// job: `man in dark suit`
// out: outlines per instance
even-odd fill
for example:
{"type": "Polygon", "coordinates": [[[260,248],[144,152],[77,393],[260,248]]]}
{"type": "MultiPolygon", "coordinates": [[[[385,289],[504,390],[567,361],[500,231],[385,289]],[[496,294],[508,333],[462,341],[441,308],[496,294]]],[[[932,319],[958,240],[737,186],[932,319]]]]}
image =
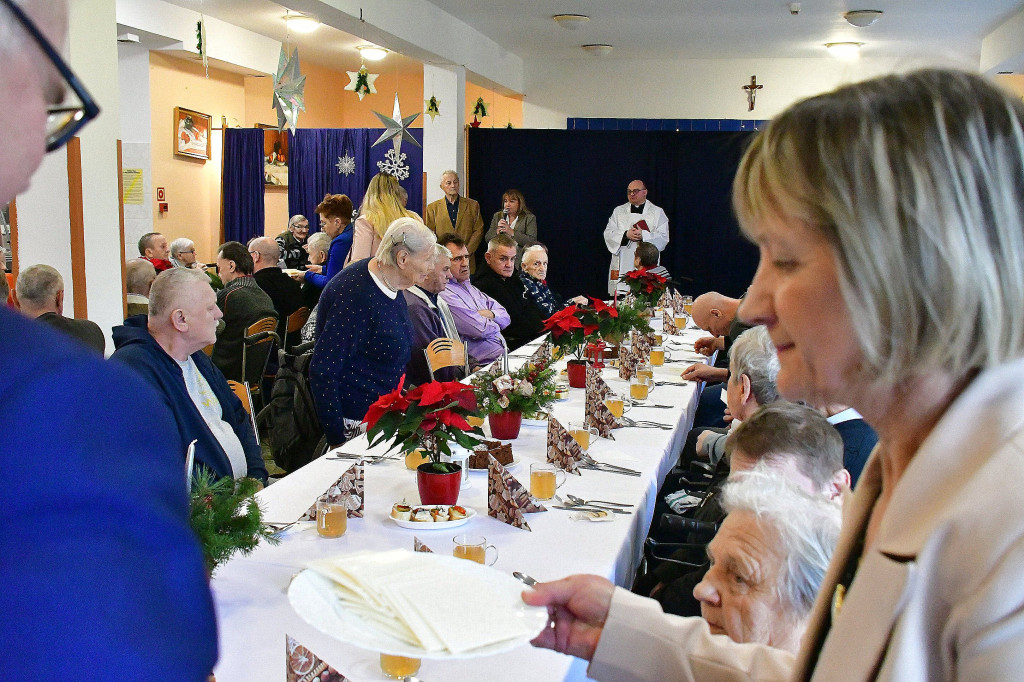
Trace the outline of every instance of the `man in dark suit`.
{"type": "Polygon", "coordinates": [[[280,254],[280,247],[274,239],[267,237],[261,237],[250,242],[249,251],[254,263],[254,278],[261,289],[268,294],[278,315],[279,322],[277,332],[283,340],[288,316],[303,306],[304,300],[301,284],[284,273],[278,265],[280,254]]]}
{"type": "Polygon", "coordinates": [[[423,216],[425,225],[439,237],[452,233],[456,234],[465,241],[470,255],[469,262],[471,275],[476,273],[475,253],[484,235],[484,224],[477,201],[459,195],[460,183],[458,174],[453,169],[442,172],[441,187],[446,197],[430,203],[426,206],[423,216]]]}
{"type": "Polygon", "coordinates": [[[514,274],[514,265],[516,257],[516,242],[505,234],[498,234],[488,244],[488,249],[485,255],[486,267],[482,268],[473,279],[474,285],[502,305],[512,320],[502,332],[510,352],[540,335],[544,323],[539,308],[524,296],[525,290],[522,280],[514,274]]]}
{"type": "Polygon", "coordinates": [[[277,316],[272,300],[259,286],[253,276],[253,260],[245,246],[238,242],[231,241],[221,245],[217,255],[217,271],[226,287],[217,292],[217,303],[223,313],[224,327],[217,332],[217,339],[211,358],[227,379],[241,382],[245,381],[242,363],[242,351],[247,328],[263,318],[277,316]]]}
{"type": "Polygon", "coordinates": [[[94,322],[63,317],[64,285],[62,277],[53,267],[38,263],[22,270],[17,279],[16,289],[22,313],[52,326],[102,354],[105,350],[105,338],[99,326],[94,322]]]}

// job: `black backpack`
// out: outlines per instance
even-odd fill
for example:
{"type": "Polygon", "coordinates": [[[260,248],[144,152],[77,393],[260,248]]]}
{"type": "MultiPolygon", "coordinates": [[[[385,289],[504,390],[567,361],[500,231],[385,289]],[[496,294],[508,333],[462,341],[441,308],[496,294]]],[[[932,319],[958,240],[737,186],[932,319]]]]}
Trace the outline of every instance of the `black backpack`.
{"type": "Polygon", "coordinates": [[[279,366],[268,404],[257,416],[257,423],[270,430],[265,439],[270,445],[276,465],[289,472],[293,471],[310,462],[317,454],[324,432],[319,422],[309,382],[309,367],[312,357],[312,344],[294,347],[295,353],[288,353],[282,350],[278,350],[279,366]]]}

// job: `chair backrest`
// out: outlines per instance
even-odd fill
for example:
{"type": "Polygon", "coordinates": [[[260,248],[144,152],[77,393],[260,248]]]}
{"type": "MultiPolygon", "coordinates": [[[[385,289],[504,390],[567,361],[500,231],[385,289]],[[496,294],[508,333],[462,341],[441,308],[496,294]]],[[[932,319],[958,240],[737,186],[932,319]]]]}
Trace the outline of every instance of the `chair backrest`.
{"type": "Polygon", "coordinates": [[[228,385],[238,398],[249,415],[250,420],[257,443],[259,443],[259,434],[255,419],[253,412],[253,407],[251,394],[248,385],[244,383],[231,380],[227,380],[228,385]]]}
{"type": "Polygon", "coordinates": [[[280,340],[276,332],[277,324],[277,317],[269,316],[257,321],[247,328],[243,341],[243,377],[252,394],[259,394],[263,375],[266,369],[270,353],[275,344],[280,344],[280,340]]]}
{"type": "Polygon", "coordinates": [[[284,332],[283,347],[285,350],[289,350],[288,340],[290,335],[299,332],[308,320],[311,312],[309,308],[305,307],[301,307],[288,316],[286,320],[286,324],[284,332]]]}
{"type": "Polygon", "coordinates": [[[465,344],[460,341],[445,337],[441,337],[430,342],[424,350],[427,365],[432,377],[435,371],[442,368],[456,366],[464,368],[468,372],[468,358],[465,344]]]}

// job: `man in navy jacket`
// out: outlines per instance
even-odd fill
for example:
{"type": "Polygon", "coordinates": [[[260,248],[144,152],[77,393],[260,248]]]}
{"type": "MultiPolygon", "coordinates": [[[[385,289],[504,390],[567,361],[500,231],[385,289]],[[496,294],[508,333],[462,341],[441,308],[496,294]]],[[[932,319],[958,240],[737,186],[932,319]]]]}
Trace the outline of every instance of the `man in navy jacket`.
{"type": "Polygon", "coordinates": [[[220,477],[228,476],[257,478],[266,484],[267,472],[247,413],[221,373],[201,350],[216,338],[216,325],[222,314],[216,303],[216,297],[202,273],[187,269],[176,268],[159,274],[151,289],[149,317],[133,316],[112,331],[116,349],[112,358],[132,367],[160,392],[174,417],[179,435],[184,443],[196,440],[195,456],[197,465],[203,465],[220,477]]]}

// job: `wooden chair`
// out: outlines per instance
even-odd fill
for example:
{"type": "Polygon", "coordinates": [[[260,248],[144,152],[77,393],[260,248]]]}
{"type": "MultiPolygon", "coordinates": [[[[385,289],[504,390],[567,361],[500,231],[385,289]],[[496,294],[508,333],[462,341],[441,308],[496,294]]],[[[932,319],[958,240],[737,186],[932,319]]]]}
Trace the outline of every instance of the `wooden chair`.
{"type": "Polygon", "coordinates": [[[228,385],[239,399],[250,417],[250,421],[258,444],[260,443],[259,434],[255,419],[253,412],[252,399],[249,387],[246,383],[243,383],[232,380],[227,380],[228,385]]]}
{"type": "Polygon", "coordinates": [[[301,307],[287,317],[282,346],[286,351],[290,349],[289,344],[289,336],[300,331],[307,321],[311,313],[310,309],[306,307],[301,307]]]}
{"type": "Polygon", "coordinates": [[[432,379],[435,371],[443,368],[456,366],[462,367],[467,375],[469,374],[468,357],[465,344],[457,340],[445,337],[441,337],[430,342],[424,350],[428,369],[432,379]]]}
{"type": "Polygon", "coordinates": [[[270,353],[276,344],[280,346],[280,339],[276,332],[278,322],[276,317],[269,316],[259,320],[248,327],[243,338],[242,361],[244,382],[249,388],[251,394],[256,396],[262,402],[262,393],[261,386],[263,376],[266,370],[270,353]]]}

